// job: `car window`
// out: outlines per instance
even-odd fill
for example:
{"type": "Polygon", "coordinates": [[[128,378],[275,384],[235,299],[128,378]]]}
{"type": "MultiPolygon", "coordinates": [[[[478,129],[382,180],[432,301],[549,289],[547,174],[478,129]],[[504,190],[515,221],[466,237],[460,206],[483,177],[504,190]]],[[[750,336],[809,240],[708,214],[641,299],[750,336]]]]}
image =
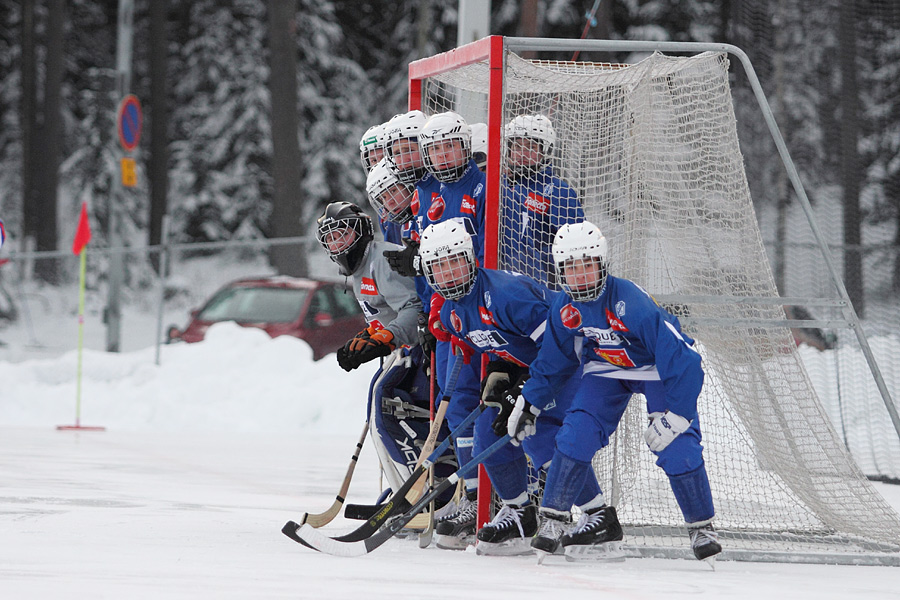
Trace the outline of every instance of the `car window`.
{"type": "Polygon", "coordinates": [[[333,300],[328,292],[327,288],[319,288],[314,293],[309,310],[306,316],[306,322],[311,325],[314,321],[316,315],[323,313],[330,315],[334,314],[333,300]]]}
{"type": "Polygon", "coordinates": [[[361,314],[361,309],[355,296],[352,291],[337,287],[331,287],[335,301],[336,308],[335,317],[342,318],[361,314]]]}
{"type": "Polygon", "coordinates": [[[214,322],[232,320],[242,322],[255,322],[278,323],[292,322],[298,319],[309,292],[305,289],[249,287],[237,287],[224,290],[211,299],[197,317],[202,320],[214,322]]]}

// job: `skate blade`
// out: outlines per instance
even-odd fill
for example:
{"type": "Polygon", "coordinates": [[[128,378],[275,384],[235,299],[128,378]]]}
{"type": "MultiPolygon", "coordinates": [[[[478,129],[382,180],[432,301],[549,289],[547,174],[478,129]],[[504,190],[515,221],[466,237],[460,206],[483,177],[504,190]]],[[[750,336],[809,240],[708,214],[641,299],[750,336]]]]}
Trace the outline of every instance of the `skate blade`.
{"type": "Polygon", "coordinates": [[[584,561],[601,562],[621,562],[625,560],[627,555],[623,548],[622,542],[616,541],[592,545],[571,545],[565,547],[565,557],[567,561],[574,562],[584,561]]]}
{"type": "Polygon", "coordinates": [[[536,549],[534,551],[537,557],[537,564],[542,565],[547,557],[551,555],[551,554],[545,551],[536,549]]]}
{"type": "Polygon", "coordinates": [[[475,535],[451,536],[436,534],[434,537],[436,547],[440,549],[451,550],[465,550],[471,544],[475,543],[475,535]]]}
{"type": "Polygon", "coordinates": [[[477,541],[476,550],[476,555],[505,556],[512,556],[529,555],[533,553],[533,549],[530,545],[530,538],[518,538],[496,543],[481,541],[477,541]]]}
{"type": "Polygon", "coordinates": [[[701,562],[702,562],[708,565],[712,571],[715,571],[716,561],[716,556],[718,555],[712,555],[701,560],[701,562]]]}

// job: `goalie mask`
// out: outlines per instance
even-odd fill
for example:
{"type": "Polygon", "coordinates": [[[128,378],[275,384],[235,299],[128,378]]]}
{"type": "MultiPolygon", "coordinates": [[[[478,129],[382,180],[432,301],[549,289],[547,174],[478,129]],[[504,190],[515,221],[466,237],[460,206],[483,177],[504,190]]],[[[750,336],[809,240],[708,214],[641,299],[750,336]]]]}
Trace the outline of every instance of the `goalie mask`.
{"type": "Polygon", "coordinates": [[[387,141],[386,136],[386,123],[370,127],[363,135],[359,144],[361,161],[365,171],[368,173],[384,156],[387,141]]]}
{"type": "Polygon", "coordinates": [[[421,128],[428,119],[420,110],[415,110],[396,115],[385,124],[385,153],[391,162],[401,182],[413,186],[427,174],[421,155],[418,138],[421,128]]]}
{"type": "Polygon", "coordinates": [[[462,224],[454,221],[447,221],[427,226],[420,239],[419,253],[423,272],[429,284],[439,295],[448,300],[456,300],[465,296],[470,292],[476,276],[476,262],[472,240],[462,224]]]}
{"type": "Polygon", "coordinates": [[[366,190],[370,203],[377,213],[382,221],[391,221],[399,224],[403,224],[411,220],[413,216],[410,206],[415,191],[412,186],[401,182],[395,170],[386,157],[380,161],[369,173],[366,183],[366,190]]]}
{"type": "Polygon", "coordinates": [[[440,181],[444,183],[452,183],[458,181],[465,171],[471,158],[471,131],[465,120],[459,115],[453,112],[446,112],[433,115],[423,126],[419,134],[419,144],[426,169],[430,172],[440,181]]]}
{"type": "Polygon", "coordinates": [[[324,215],[318,219],[316,237],[328,254],[330,259],[337,264],[342,275],[349,276],[359,269],[368,251],[371,241],[375,238],[371,219],[357,206],[348,202],[334,202],[327,206],[324,215]]]}
{"type": "Polygon", "coordinates": [[[513,178],[532,177],[548,165],[556,142],[556,134],[550,121],[545,115],[522,115],[515,118],[505,125],[504,131],[507,152],[506,163],[513,178]]]}
{"type": "Polygon", "coordinates": [[[597,227],[588,221],[563,225],[556,233],[552,246],[552,253],[558,280],[565,293],[574,300],[585,302],[597,299],[604,290],[608,268],[608,242],[597,227]]]}

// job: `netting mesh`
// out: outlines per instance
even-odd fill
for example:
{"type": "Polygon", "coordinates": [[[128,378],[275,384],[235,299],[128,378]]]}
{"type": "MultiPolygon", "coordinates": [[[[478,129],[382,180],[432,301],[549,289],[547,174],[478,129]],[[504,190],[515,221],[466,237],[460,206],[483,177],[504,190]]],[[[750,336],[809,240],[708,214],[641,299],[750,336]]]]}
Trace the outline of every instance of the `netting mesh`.
{"type": "MultiPolygon", "coordinates": [[[[639,283],[682,319],[685,330],[698,341],[707,375],[699,406],[706,460],[717,511],[717,525],[730,550],[871,552],[900,550],[900,520],[861,474],[822,409],[788,327],[771,325],[785,319],[757,225],[741,155],[728,79],[728,59],[712,52],[685,58],[655,54],[634,65],[532,61],[507,53],[503,97],[489,99],[487,62],[468,65],[422,81],[423,112],[457,111],[471,123],[485,120],[489,101],[501,102],[504,124],[522,115],[543,115],[552,122],[554,138],[548,166],[527,170],[513,150],[509,128],[502,139],[499,264],[555,286],[549,251],[553,233],[564,222],[586,218],[598,225],[610,241],[611,272],[639,283]]],[[[617,506],[632,545],[686,546],[683,520],[665,477],[641,438],[647,419],[644,398],[635,396],[609,446],[595,456],[595,468],[608,499],[617,506]]]]}

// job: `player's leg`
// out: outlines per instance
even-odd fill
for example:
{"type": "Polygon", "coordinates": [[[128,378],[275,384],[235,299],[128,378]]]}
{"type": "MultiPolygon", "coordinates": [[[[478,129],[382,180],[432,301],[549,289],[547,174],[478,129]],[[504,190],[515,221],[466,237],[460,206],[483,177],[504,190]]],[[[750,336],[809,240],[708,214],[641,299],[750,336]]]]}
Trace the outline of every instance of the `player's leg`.
{"type": "Polygon", "coordinates": [[[531,544],[544,552],[554,552],[558,546],[592,546],[622,539],[621,528],[616,517],[615,509],[606,505],[598,486],[594,488],[590,480],[596,481],[591,461],[597,451],[608,444],[609,436],[614,432],[632,394],[619,381],[586,374],[582,379],[556,439],[556,449],[549,469],[540,511],[543,523],[548,523],[546,532],[540,532],[531,544]],[[559,528],[554,527],[553,521],[563,522],[569,518],[572,505],[581,501],[589,505],[576,526],[567,534],[559,536],[559,528]],[[554,539],[550,534],[558,536],[554,539]]]}
{"type": "MultiPolygon", "coordinates": [[[[671,488],[684,517],[691,539],[693,552],[698,559],[705,559],[718,554],[721,550],[717,535],[712,525],[715,514],[710,485],[703,458],[702,437],[698,417],[693,420],[689,428],[677,437],[662,451],[654,453],[657,457],[656,464],[663,469],[669,479],[671,488]]],[[[642,386],[648,403],[648,413],[665,411],[665,391],[661,382],[644,382],[642,386]]]]}
{"type": "MultiPolygon", "coordinates": [[[[537,530],[537,508],[532,502],[527,490],[528,466],[526,456],[522,446],[508,444],[484,461],[484,465],[492,484],[502,503],[501,508],[492,520],[479,530],[477,536],[478,541],[477,550],[478,554],[505,555],[531,554],[530,540],[537,530]]],[[[487,408],[475,423],[475,452],[479,453],[499,439],[491,425],[499,412],[498,408],[487,408]]]]}

